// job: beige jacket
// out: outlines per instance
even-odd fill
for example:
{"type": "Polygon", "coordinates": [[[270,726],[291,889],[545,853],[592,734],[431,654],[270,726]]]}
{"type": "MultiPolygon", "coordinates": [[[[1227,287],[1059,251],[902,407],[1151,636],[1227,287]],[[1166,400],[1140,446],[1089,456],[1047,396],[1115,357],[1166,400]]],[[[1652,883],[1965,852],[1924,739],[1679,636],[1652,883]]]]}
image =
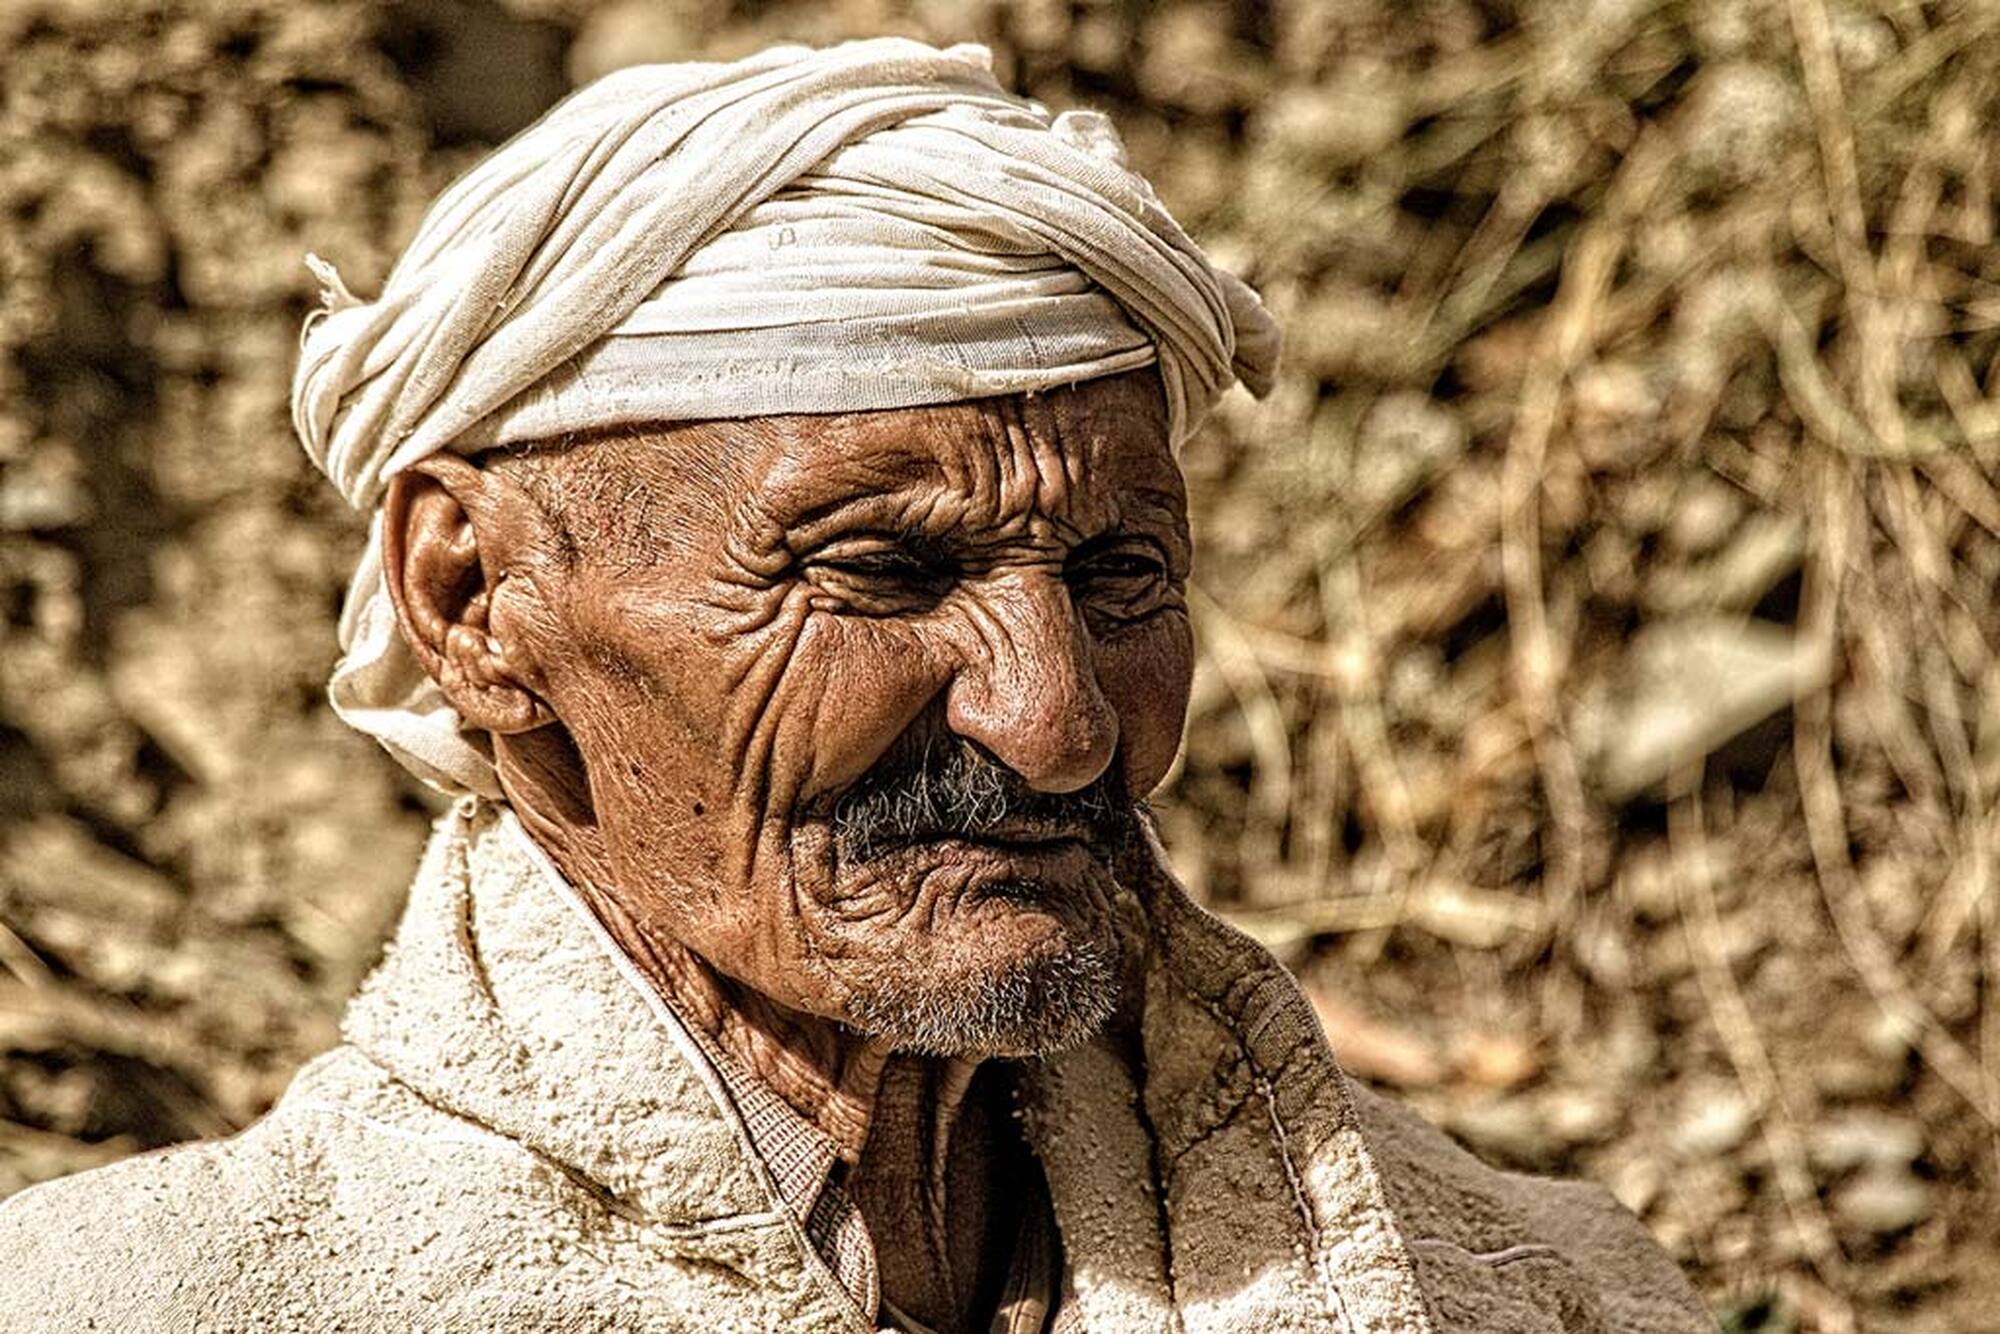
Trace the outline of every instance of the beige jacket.
{"type": "MultiPolygon", "coordinates": [[[[305,1067],[272,1113],[235,1138],[170,1149],[27,1190],[0,1207],[0,1331],[69,1331],[796,1331],[853,1334],[868,1322],[819,1259],[773,1185],[715,1071],[505,810],[469,801],[439,823],[392,952],[348,1011],[345,1044],[305,1067]]],[[[1025,1069],[1028,1138],[1045,1166],[1075,1305],[1088,1330],[1263,1331],[1692,1331],[1712,1329],[1683,1278],[1637,1223],[1598,1188],[1495,1173],[1341,1073],[1296,985],[1266,953],[1192,904],[1164,875],[1140,897],[1150,940],[1137,1040],[1121,1052],[1110,1038],[1025,1069]]]]}

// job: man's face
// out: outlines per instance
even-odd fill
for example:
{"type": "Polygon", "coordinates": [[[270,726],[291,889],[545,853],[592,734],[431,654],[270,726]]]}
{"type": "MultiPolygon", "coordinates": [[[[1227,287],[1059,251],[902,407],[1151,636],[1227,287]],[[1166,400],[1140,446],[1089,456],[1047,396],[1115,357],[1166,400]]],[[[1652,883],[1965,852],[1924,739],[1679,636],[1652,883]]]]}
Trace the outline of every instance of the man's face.
{"type": "Polygon", "coordinates": [[[573,548],[536,580],[542,625],[516,627],[536,640],[548,700],[582,757],[605,857],[624,908],[771,999],[913,1049],[943,1054],[1016,1054],[1068,1045],[1100,1027],[1115,1001],[1119,966],[1111,859],[1134,828],[1133,803],[1161,781],[1179,744],[1192,661],[1183,594],[1190,556],[1182,480],[1170,453],[1157,376],[1149,370],[1049,393],[918,409],[710,424],[593,440],[590,495],[558,481],[547,492],[573,548]]]}

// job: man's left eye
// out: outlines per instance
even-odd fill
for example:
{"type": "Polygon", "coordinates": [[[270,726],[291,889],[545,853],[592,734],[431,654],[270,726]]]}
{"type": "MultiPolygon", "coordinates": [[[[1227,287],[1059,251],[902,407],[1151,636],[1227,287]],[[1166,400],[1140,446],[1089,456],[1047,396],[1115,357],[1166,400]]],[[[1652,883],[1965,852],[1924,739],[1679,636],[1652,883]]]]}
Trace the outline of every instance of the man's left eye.
{"type": "Polygon", "coordinates": [[[1080,571],[1085,578],[1101,580],[1146,580],[1164,578],[1165,566],[1155,558],[1137,553],[1121,552],[1103,554],[1084,563],[1080,571]]]}
{"type": "Polygon", "coordinates": [[[1123,546],[1090,552],[1071,561],[1067,579],[1086,614],[1108,617],[1112,621],[1138,620],[1160,609],[1172,591],[1170,571],[1164,559],[1146,547],[1123,546]]]}

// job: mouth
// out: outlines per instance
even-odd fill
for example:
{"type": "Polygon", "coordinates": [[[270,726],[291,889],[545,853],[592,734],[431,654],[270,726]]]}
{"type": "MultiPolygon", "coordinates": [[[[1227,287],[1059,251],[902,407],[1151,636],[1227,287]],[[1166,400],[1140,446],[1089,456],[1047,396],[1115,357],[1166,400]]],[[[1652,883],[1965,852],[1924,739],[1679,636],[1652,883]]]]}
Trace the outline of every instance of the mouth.
{"type": "Polygon", "coordinates": [[[1091,851],[1097,843],[1092,832],[1079,826],[1061,824],[1018,822],[973,830],[951,829],[931,831],[915,835],[905,841],[905,847],[957,846],[1028,855],[1061,853],[1074,850],[1091,851]]]}
{"type": "Polygon", "coordinates": [[[877,854],[887,864],[935,861],[940,858],[989,867],[994,872],[1066,879],[1101,859],[1098,841],[1085,830],[1020,826],[996,830],[939,830],[900,839],[895,847],[877,854]]]}

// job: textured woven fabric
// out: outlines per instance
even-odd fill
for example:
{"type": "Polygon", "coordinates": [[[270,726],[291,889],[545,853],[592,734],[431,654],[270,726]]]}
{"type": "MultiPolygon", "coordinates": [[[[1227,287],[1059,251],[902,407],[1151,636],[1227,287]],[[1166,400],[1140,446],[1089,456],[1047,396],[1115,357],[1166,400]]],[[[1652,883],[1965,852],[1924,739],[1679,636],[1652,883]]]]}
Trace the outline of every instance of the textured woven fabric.
{"type": "MultiPolygon", "coordinates": [[[[468,802],[441,821],[392,950],[345,1018],[346,1044],[304,1069],[270,1115],[239,1136],[134,1158],[28,1190],[0,1205],[0,1329],[40,1334],[496,1332],[500,1334],[868,1334],[872,1321],[819,1257],[712,1064],[508,812],[468,802]]],[[[1133,870],[1148,946],[1130,1026],[1021,1071],[1025,1137],[1048,1182],[1064,1283],[1056,1330],[1425,1334],[1694,1334],[1714,1328],[1667,1257],[1601,1188],[1497,1173],[1339,1071],[1303,995],[1268,954],[1191,903],[1162,868],[1133,870]]]]}
{"type": "Polygon", "coordinates": [[[814,1250],[859,1309],[873,1318],[882,1301],[872,1239],[857,1204],[832,1178],[841,1156],[833,1140],[796,1112],[768,1085],[757,1079],[692,1025],[687,1031],[714,1066],[742,1121],[754,1150],[770,1174],[777,1191],[795,1217],[805,1220],[805,1233],[814,1250]]]}
{"type": "MultiPolygon", "coordinates": [[[[817,51],[781,47],[735,63],[646,66],[617,72],[578,92],[461,178],[436,202],[375,300],[358,299],[317,259],[328,306],[308,321],[293,389],[293,422],[305,449],[355,507],[369,510],[395,472],[441,449],[469,452],[616,424],[906,407],[1049,388],[1157,364],[1176,444],[1232,382],[1268,389],[1279,335],[1254,292],[1211,265],[1124,161],[1115,131],[1096,113],[1053,114],[997,86],[985,48],[881,39],[817,51]]],[[[345,656],[329,692],[338,712],[438,788],[497,796],[486,754],[402,647],[381,580],[379,534],[356,573],[341,628],[345,656]]]]}

